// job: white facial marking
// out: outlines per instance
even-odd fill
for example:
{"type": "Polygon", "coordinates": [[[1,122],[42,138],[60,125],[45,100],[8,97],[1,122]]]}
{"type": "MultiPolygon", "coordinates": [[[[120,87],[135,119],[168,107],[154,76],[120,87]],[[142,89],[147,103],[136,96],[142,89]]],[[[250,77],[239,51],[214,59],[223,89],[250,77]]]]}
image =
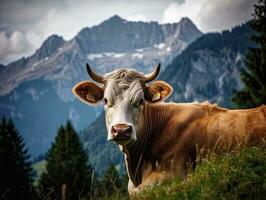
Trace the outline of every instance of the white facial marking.
{"type": "Polygon", "coordinates": [[[130,137],[131,140],[136,141],[137,137],[137,133],[139,128],[139,122],[143,109],[143,105],[140,104],[141,99],[144,99],[144,93],[142,88],[139,82],[133,81],[134,82],[120,84],[121,82],[118,83],[112,82],[107,85],[105,92],[105,97],[109,103],[105,104],[106,124],[108,132],[107,140],[113,140],[113,136],[111,132],[113,126],[118,124],[122,124],[126,125],[131,126],[132,130],[130,137]]]}

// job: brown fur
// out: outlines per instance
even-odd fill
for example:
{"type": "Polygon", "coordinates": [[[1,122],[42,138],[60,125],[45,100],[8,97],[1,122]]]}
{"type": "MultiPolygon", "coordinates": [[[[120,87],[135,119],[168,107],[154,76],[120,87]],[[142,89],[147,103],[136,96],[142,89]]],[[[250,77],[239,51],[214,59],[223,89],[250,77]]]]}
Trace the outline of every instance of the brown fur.
{"type": "Polygon", "coordinates": [[[140,144],[146,146],[137,154],[133,147],[136,146],[135,149],[141,148],[138,142],[123,148],[127,156],[126,160],[129,170],[129,176],[133,183],[129,189],[129,192],[132,193],[141,189],[147,185],[150,185],[176,175],[182,178],[186,176],[188,168],[187,162],[195,162],[197,151],[200,150],[204,153],[208,150],[212,150],[218,152],[230,151],[237,147],[244,145],[256,145],[260,143],[262,139],[266,139],[266,127],[265,106],[252,109],[240,110],[230,110],[206,103],[198,104],[181,104],[163,103],[159,104],[146,104],[145,109],[143,122],[141,131],[137,137],[139,141],[144,141],[140,144]],[[146,135],[146,141],[143,140],[143,135],[146,135]],[[136,167],[136,163],[140,163],[140,166],[136,167]]]}

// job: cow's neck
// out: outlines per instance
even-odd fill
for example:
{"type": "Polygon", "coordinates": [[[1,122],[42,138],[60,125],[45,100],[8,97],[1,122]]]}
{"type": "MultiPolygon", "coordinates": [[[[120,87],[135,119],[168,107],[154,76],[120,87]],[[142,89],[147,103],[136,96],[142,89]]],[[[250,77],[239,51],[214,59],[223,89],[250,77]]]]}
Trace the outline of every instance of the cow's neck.
{"type": "Polygon", "coordinates": [[[167,112],[167,107],[159,105],[152,105],[146,104],[144,110],[139,130],[141,130],[137,134],[137,141],[134,142],[122,147],[122,150],[125,154],[126,164],[127,170],[129,177],[135,186],[139,185],[141,182],[143,174],[143,166],[145,158],[145,152],[149,147],[151,139],[151,136],[155,134],[160,132],[169,118],[170,112],[167,112]]]}

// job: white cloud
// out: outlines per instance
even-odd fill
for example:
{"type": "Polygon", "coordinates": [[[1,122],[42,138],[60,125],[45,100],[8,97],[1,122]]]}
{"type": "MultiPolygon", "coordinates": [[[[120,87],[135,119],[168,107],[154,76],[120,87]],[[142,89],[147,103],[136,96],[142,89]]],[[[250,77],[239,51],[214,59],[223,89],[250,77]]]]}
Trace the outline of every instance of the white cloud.
{"type": "Polygon", "coordinates": [[[170,23],[179,22],[182,17],[188,17],[194,21],[196,20],[199,15],[200,11],[201,13],[201,8],[203,3],[202,0],[188,0],[183,3],[184,4],[179,4],[175,2],[170,3],[163,13],[163,18],[162,23],[170,23]]]}
{"type": "Polygon", "coordinates": [[[137,15],[132,15],[126,18],[126,20],[131,21],[137,21],[135,22],[141,21],[145,22],[149,21],[145,15],[143,14],[135,14],[137,15]]]}
{"type": "MultiPolygon", "coordinates": [[[[57,33],[58,35],[58,29],[60,28],[59,24],[56,23],[58,16],[57,10],[55,8],[51,9],[50,9],[39,22],[35,24],[35,25],[32,29],[24,31],[26,32],[25,34],[27,39],[35,48],[39,48],[41,44],[44,40],[45,39],[54,33],[57,33]],[[49,26],[55,26],[53,25],[57,24],[57,27],[52,28],[49,26]],[[54,32],[51,31],[53,30],[54,32]]],[[[65,24],[69,24],[67,23],[65,22],[65,24]]]]}
{"type": "Polygon", "coordinates": [[[202,30],[209,31],[217,31],[227,29],[236,25],[244,22],[250,19],[254,9],[253,5],[258,2],[256,1],[258,0],[222,0],[224,1],[217,0],[213,0],[210,2],[206,0],[203,0],[202,9],[199,15],[198,25],[202,30]]]}
{"type": "Polygon", "coordinates": [[[22,33],[18,31],[14,31],[8,38],[5,32],[0,32],[0,58],[1,62],[5,64],[9,62],[11,60],[17,59],[23,56],[24,55],[29,55],[34,49],[33,47],[27,39],[22,33]]]}
{"type": "Polygon", "coordinates": [[[183,17],[188,17],[197,25],[199,29],[205,32],[215,31],[219,31],[230,28],[238,24],[246,21],[251,18],[251,14],[253,11],[253,5],[258,0],[222,0],[224,1],[218,0],[186,0],[183,4],[179,4],[175,2],[169,3],[168,7],[163,11],[163,18],[162,23],[169,23],[178,22],[183,17]]]}

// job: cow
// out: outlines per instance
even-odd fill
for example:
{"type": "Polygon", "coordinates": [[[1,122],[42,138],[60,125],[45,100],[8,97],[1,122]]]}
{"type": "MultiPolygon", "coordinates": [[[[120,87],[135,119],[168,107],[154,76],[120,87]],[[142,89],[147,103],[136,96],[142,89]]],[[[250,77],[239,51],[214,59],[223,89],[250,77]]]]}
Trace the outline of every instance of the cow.
{"type": "Polygon", "coordinates": [[[266,106],[242,110],[232,110],[213,105],[207,102],[199,103],[166,103],[162,102],[170,96],[173,90],[169,84],[161,80],[154,81],[157,77],[160,71],[160,64],[149,74],[144,74],[132,69],[118,69],[110,73],[104,75],[100,75],[94,72],[91,67],[87,63],[87,69],[89,76],[99,84],[91,81],[83,81],[74,86],[72,90],[75,96],[85,103],[91,105],[95,105],[102,101],[104,103],[106,127],[107,127],[107,140],[116,142],[119,146],[125,157],[125,163],[129,179],[128,186],[129,194],[134,194],[147,186],[162,182],[174,176],[179,176],[182,180],[186,177],[188,170],[188,163],[195,163],[196,157],[199,150],[204,153],[210,150],[217,152],[221,152],[228,151],[243,145],[259,145],[262,141],[266,139],[266,106]]]}

